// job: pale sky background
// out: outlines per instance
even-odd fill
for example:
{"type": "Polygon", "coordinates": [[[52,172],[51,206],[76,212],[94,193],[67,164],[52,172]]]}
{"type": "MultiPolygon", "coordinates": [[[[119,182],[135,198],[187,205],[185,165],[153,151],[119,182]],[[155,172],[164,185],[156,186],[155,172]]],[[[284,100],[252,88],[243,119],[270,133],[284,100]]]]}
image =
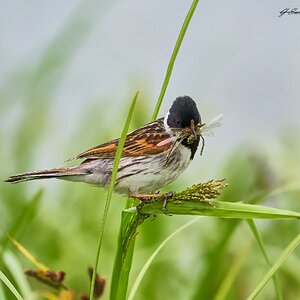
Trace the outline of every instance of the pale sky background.
{"type": "MultiPolygon", "coordinates": [[[[218,167],[237,145],[247,142],[258,146],[271,147],[279,141],[279,132],[294,127],[299,128],[300,94],[300,15],[278,17],[279,11],[285,8],[300,7],[300,1],[273,0],[263,1],[232,0],[228,1],[200,1],[180,50],[160,114],[164,115],[175,98],[180,95],[189,95],[195,99],[204,122],[221,113],[225,114],[221,128],[216,130],[213,138],[207,139],[204,157],[198,156],[186,176],[203,169],[206,173],[198,175],[202,178],[216,176],[218,167]]],[[[67,72],[53,98],[55,102],[54,118],[63,123],[61,131],[46,139],[41,158],[37,158],[39,168],[50,167],[50,163],[56,162],[55,167],[61,163],[61,156],[57,156],[58,149],[48,149],[56,137],[59,141],[65,140],[82,112],[89,107],[89,102],[100,98],[105,104],[105,109],[99,112],[99,119],[95,120],[98,131],[101,127],[101,114],[115,118],[119,105],[125,106],[136,89],[141,88],[152,100],[151,114],[157,99],[173,47],[183,21],[192,1],[173,0],[163,1],[84,1],[61,1],[16,0],[1,1],[0,20],[0,89],[6,93],[23,85],[13,87],[9,82],[20,69],[30,69],[68,22],[71,15],[80,8],[82,19],[94,20],[91,31],[81,45],[76,45],[77,49],[67,72]],[[103,96],[112,95],[117,104],[112,104],[103,96]]],[[[7,128],[7,122],[18,119],[12,112],[9,120],[4,118],[0,123],[2,127],[7,128]]],[[[75,154],[92,145],[84,144],[82,148],[73,150],[75,154]]],[[[23,101],[21,97],[15,101],[23,101]]]]}

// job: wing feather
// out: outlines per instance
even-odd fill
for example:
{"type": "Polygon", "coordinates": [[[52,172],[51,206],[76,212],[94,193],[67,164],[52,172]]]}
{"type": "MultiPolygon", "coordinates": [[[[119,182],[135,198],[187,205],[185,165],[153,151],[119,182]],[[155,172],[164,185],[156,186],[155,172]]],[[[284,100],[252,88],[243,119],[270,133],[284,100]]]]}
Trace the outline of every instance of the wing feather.
{"type": "MultiPolygon", "coordinates": [[[[176,138],[171,137],[164,129],[163,118],[162,118],[147,125],[132,132],[127,135],[122,155],[129,157],[146,156],[150,156],[162,152],[169,150],[173,144],[176,138]]],[[[111,141],[97,146],[83,152],[76,156],[75,159],[87,159],[110,158],[114,157],[118,146],[119,139],[115,139],[111,141]]]]}

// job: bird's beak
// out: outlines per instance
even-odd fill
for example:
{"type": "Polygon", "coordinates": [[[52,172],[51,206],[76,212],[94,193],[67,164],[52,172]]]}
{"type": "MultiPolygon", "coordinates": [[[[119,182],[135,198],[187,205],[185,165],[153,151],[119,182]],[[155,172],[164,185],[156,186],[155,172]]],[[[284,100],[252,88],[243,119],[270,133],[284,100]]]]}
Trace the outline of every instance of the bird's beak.
{"type": "Polygon", "coordinates": [[[195,128],[194,120],[191,120],[191,125],[190,129],[192,132],[196,141],[198,138],[195,128]]]}

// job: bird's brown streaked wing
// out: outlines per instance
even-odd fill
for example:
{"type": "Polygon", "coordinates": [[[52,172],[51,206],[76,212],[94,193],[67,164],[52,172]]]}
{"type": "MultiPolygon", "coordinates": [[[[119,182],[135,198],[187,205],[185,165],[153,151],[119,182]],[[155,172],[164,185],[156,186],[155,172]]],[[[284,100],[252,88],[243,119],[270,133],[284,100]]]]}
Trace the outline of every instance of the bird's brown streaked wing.
{"type": "MultiPolygon", "coordinates": [[[[170,137],[170,136],[165,130],[163,126],[163,118],[160,119],[134,131],[127,135],[122,154],[122,156],[132,157],[153,155],[167,150],[171,147],[174,142],[174,138],[170,137]]],[[[84,152],[75,157],[75,159],[88,159],[109,158],[114,157],[118,146],[119,139],[116,139],[109,142],[99,145],[84,152]]]]}

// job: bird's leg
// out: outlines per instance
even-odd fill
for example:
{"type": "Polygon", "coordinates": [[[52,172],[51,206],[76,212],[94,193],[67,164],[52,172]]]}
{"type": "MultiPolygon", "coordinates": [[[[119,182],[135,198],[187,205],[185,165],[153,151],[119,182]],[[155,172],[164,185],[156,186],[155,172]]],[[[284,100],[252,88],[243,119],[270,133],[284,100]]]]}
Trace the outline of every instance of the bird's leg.
{"type": "Polygon", "coordinates": [[[162,212],[165,214],[167,214],[167,210],[168,200],[166,197],[163,202],[162,208],[162,212]]]}
{"type": "Polygon", "coordinates": [[[174,194],[176,192],[170,192],[162,194],[161,195],[158,191],[157,193],[142,194],[136,193],[131,193],[130,192],[129,197],[138,199],[142,201],[145,200],[151,200],[153,198],[158,199],[162,199],[171,198],[174,194]]]}
{"type": "Polygon", "coordinates": [[[158,201],[163,200],[163,203],[162,210],[165,215],[166,213],[168,202],[169,199],[172,198],[175,193],[176,192],[170,192],[162,194],[158,193],[148,194],[130,193],[129,196],[130,197],[138,199],[141,201],[136,207],[138,212],[140,213],[142,208],[145,204],[158,201]],[[154,201],[150,201],[154,199],[156,199],[154,201]]]}

